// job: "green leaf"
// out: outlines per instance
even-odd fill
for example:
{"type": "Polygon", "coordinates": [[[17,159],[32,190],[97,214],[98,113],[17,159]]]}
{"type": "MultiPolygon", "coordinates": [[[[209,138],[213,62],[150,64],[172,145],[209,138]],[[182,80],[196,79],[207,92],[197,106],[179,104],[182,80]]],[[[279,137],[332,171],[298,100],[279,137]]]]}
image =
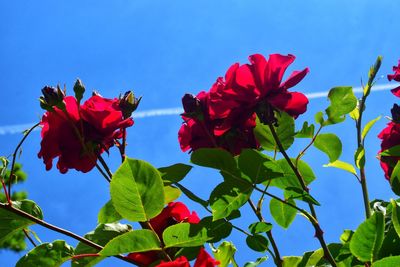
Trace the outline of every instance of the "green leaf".
{"type": "Polygon", "coordinates": [[[164,230],[163,235],[163,240],[166,248],[173,247],[194,247],[201,246],[210,239],[208,235],[207,230],[202,224],[179,223],[171,226],[164,230]]]}
{"type": "MultiPolygon", "coordinates": [[[[105,246],[109,241],[118,236],[126,233],[132,230],[132,227],[129,225],[117,223],[107,223],[105,224],[99,224],[94,231],[87,233],[84,237],[89,240],[101,246],[105,246]]],[[[86,257],[74,259],[71,264],[72,267],[89,267],[94,266],[106,257],[101,256],[96,257],[86,257]]],[[[96,253],[100,252],[96,249],[81,242],[79,242],[75,250],[75,255],[86,254],[90,254],[96,253]]]]}
{"type": "Polygon", "coordinates": [[[200,198],[194,194],[189,190],[180,184],[178,182],[176,185],[181,191],[182,192],[190,199],[195,202],[198,203],[204,207],[208,207],[208,202],[200,198]]]}
{"type": "MultiPolygon", "coordinates": [[[[276,113],[277,121],[277,127],[274,126],[276,132],[278,136],[281,143],[285,150],[289,148],[294,142],[295,128],[294,121],[293,117],[284,112],[276,113]]],[[[267,150],[272,151],[276,150],[278,148],[270,130],[269,126],[262,124],[257,117],[257,123],[254,129],[254,133],[256,137],[263,149],[267,150]]]]}
{"type": "Polygon", "coordinates": [[[400,155],[400,145],[395,145],[397,146],[394,146],[388,149],[381,152],[380,151],[380,156],[392,156],[399,157],[400,155]]]}
{"type": "Polygon", "coordinates": [[[164,203],[167,204],[174,201],[179,198],[182,192],[177,188],[173,186],[164,186],[164,192],[165,198],[164,203]]]}
{"type": "Polygon", "coordinates": [[[163,182],[157,169],[145,161],[126,158],[122,164],[114,174],[110,184],[111,199],[114,206],[118,213],[123,216],[123,218],[133,221],[147,221],[159,214],[164,206],[164,201],[159,201],[164,199],[163,182]]]}
{"type": "Polygon", "coordinates": [[[397,161],[397,162],[394,168],[393,169],[390,179],[390,183],[392,191],[397,195],[400,196],[400,161],[397,161]]]}
{"type": "Polygon", "coordinates": [[[357,99],[353,92],[352,87],[335,87],[330,90],[328,96],[331,103],[329,107],[325,111],[328,116],[327,124],[335,124],[344,121],[345,115],[351,112],[356,108],[357,104],[357,99]]]}
{"type": "Polygon", "coordinates": [[[341,169],[355,175],[357,175],[356,171],[353,165],[349,164],[349,163],[338,160],[335,161],[327,164],[322,165],[324,166],[322,167],[332,167],[336,168],[341,169]]]}
{"type": "Polygon", "coordinates": [[[253,234],[261,233],[265,232],[269,232],[272,228],[272,224],[271,223],[261,222],[258,222],[251,224],[249,227],[250,232],[253,234]]]}
{"type": "Polygon", "coordinates": [[[315,119],[316,123],[323,125],[324,123],[324,119],[323,117],[324,115],[322,111],[319,112],[315,114],[315,119]]]}
{"type": "Polygon", "coordinates": [[[400,208],[395,200],[391,199],[390,201],[392,205],[392,213],[391,220],[392,218],[392,223],[397,234],[400,238],[400,208]]]}
{"type": "Polygon", "coordinates": [[[217,169],[223,171],[239,173],[238,172],[237,164],[234,158],[230,153],[225,150],[217,148],[201,148],[192,152],[191,157],[191,162],[197,165],[217,169]]]}
{"type": "Polygon", "coordinates": [[[258,258],[255,262],[248,262],[243,266],[246,267],[254,267],[258,266],[262,263],[268,259],[268,258],[269,257],[266,256],[258,258]]]}
{"type": "Polygon", "coordinates": [[[285,256],[281,259],[283,259],[282,267],[297,267],[300,262],[301,262],[302,258],[298,256],[285,256]]]}
{"type": "Polygon", "coordinates": [[[364,87],[364,92],[363,92],[365,97],[369,95],[370,91],[374,81],[376,75],[381,65],[382,60],[382,56],[378,56],[373,66],[371,66],[371,67],[368,74],[368,81],[367,86],[364,87]]]}
{"type": "Polygon", "coordinates": [[[268,249],[268,245],[269,243],[267,238],[259,234],[255,234],[246,237],[246,244],[247,244],[249,248],[253,249],[255,251],[259,252],[263,252],[267,250],[268,249]]]}
{"type": "MultiPolygon", "coordinates": [[[[11,236],[32,224],[34,224],[34,222],[12,212],[5,209],[0,209],[0,242],[7,240],[11,236]]],[[[39,219],[43,219],[43,214],[39,206],[36,205],[36,203],[30,200],[23,200],[19,201],[13,202],[13,207],[23,211],[39,219]]]]}
{"type": "Polygon", "coordinates": [[[118,221],[122,219],[122,217],[115,209],[113,205],[111,200],[109,200],[101,209],[98,215],[98,223],[102,224],[107,223],[112,223],[118,221]]]}
{"type": "Polygon", "coordinates": [[[381,116],[378,116],[378,117],[368,122],[365,126],[362,132],[362,140],[364,140],[366,136],[374,124],[379,120],[380,120],[381,116]]]}
{"type": "Polygon", "coordinates": [[[380,259],[394,255],[400,255],[400,239],[394,228],[395,227],[390,226],[388,231],[385,234],[385,236],[381,247],[379,253],[378,259],[380,259]]]}
{"type": "Polygon", "coordinates": [[[372,266],[373,267],[389,267],[400,266],[400,256],[390,256],[392,257],[387,257],[375,262],[372,266]]]}
{"type": "Polygon", "coordinates": [[[286,200],[297,199],[304,201],[308,203],[320,206],[320,203],[308,193],[302,189],[297,187],[287,187],[286,189],[285,187],[284,195],[286,200]]]}
{"type": "Polygon", "coordinates": [[[306,120],[303,124],[302,129],[298,132],[295,135],[296,138],[312,138],[314,136],[315,126],[312,124],[308,125],[308,123],[306,120]]]}
{"type": "Polygon", "coordinates": [[[314,142],[314,146],[323,152],[328,155],[330,163],[331,162],[333,162],[337,160],[340,156],[342,152],[342,144],[340,140],[336,135],[331,133],[326,133],[328,134],[319,134],[316,138],[314,142]]]}
{"type": "Polygon", "coordinates": [[[165,167],[158,168],[158,169],[164,182],[164,184],[169,184],[176,183],[182,180],[189,173],[192,168],[192,166],[180,163],[165,167]]]}
{"type": "Polygon", "coordinates": [[[135,230],[125,233],[114,238],[106,244],[99,254],[103,256],[109,256],[118,255],[124,253],[138,252],[142,252],[154,250],[161,250],[161,245],[159,239],[155,233],[150,230],[144,229],[135,230]]]}
{"type": "Polygon", "coordinates": [[[237,210],[246,203],[249,198],[252,191],[252,184],[243,185],[239,184],[236,185],[230,182],[223,182],[216,187],[212,192],[210,196],[210,204],[212,209],[213,219],[216,220],[224,218],[229,216],[233,211],[237,210]]]}
{"type": "Polygon", "coordinates": [[[234,267],[239,267],[234,258],[234,255],[236,251],[236,247],[231,242],[223,241],[219,246],[217,250],[213,252],[215,259],[220,262],[219,267],[228,267],[231,262],[234,267]]]}
{"type": "MultiPolygon", "coordinates": [[[[275,221],[282,227],[286,229],[288,228],[295,218],[297,211],[295,208],[291,207],[284,203],[280,201],[273,198],[274,199],[271,199],[269,207],[270,207],[270,212],[275,221]]],[[[292,200],[288,200],[287,202],[292,204],[295,205],[295,202],[292,200]]]]}
{"type": "Polygon", "coordinates": [[[16,267],[30,267],[34,266],[47,267],[57,267],[61,266],[64,262],[69,260],[74,254],[74,250],[73,247],[69,246],[65,241],[61,240],[57,240],[52,243],[44,243],[36,247],[30,251],[23,257],[17,262],[16,267]]]}
{"type": "Polygon", "coordinates": [[[9,249],[16,252],[20,252],[26,250],[27,246],[25,240],[26,237],[23,231],[18,231],[4,239],[0,242],[0,250],[3,249],[9,249]]]}
{"type": "Polygon", "coordinates": [[[359,105],[358,102],[360,101],[357,101],[357,105],[355,109],[354,107],[354,110],[349,113],[349,115],[353,120],[357,121],[359,119],[360,115],[360,111],[358,105],[359,105]]]}
{"type": "Polygon", "coordinates": [[[384,215],[379,212],[375,212],[372,216],[361,224],[357,229],[351,239],[350,244],[350,249],[353,255],[354,255],[360,260],[364,262],[373,262],[377,259],[378,253],[383,241],[384,235],[384,215]]]}
{"type": "MultiPolygon", "coordinates": [[[[270,184],[271,186],[275,186],[279,188],[284,189],[288,187],[295,187],[302,188],[299,182],[297,177],[288,163],[285,158],[280,160],[276,161],[280,166],[283,172],[283,177],[277,179],[273,179],[270,184]]],[[[299,159],[297,166],[299,172],[302,176],[306,185],[310,184],[315,178],[313,171],[307,163],[299,159]]],[[[295,164],[297,160],[291,159],[292,163],[295,164]]],[[[263,184],[267,185],[266,183],[263,184]]]]}
{"type": "Polygon", "coordinates": [[[211,216],[207,216],[209,217],[204,217],[200,222],[200,224],[204,226],[207,230],[208,235],[210,239],[210,240],[207,241],[210,243],[214,243],[218,242],[224,238],[228,237],[231,233],[232,229],[232,224],[224,219],[213,221],[213,217],[211,216]]]}
{"type": "Polygon", "coordinates": [[[358,168],[360,169],[364,167],[365,165],[365,151],[363,146],[360,146],[355,153],[354,158],[355,163],[357,167],[358,168]]]}
{"type": "Polygon", "coordinates": [[[238,158],[238,164],[241,171],[250,178],[251,181],[256,184],[260,183],[279,177],[283,177],[281,166],[267,156],[258,151],[250,149],[243,150],[238,158]]]}

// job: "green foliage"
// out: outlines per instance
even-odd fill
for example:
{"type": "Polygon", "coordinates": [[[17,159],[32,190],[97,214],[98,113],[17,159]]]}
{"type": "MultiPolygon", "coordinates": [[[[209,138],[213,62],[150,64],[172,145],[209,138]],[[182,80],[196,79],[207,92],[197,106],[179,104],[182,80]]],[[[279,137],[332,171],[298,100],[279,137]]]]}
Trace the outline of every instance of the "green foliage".
{"type": "MultiPolygon", "coordinates": [[[[276,199],[271,199],[269,207],[270,207],[270,212],[275,221],[282,227],[286,229],[287,228],[288,228],[295,218],[297,211],[296,209],[276,199]]],[[[287,200],[287,202],[293,205],[296,205],[294,201],[292,200],[287,200]]]]}
{"type": "MultiPolygon", "coordinates": [[[[302,189],[297,177],[288,163],[285,159],[281,159],[276,161],[280,166],[283,172],[283,177],[277,179],[273,179],[270,185],[275,186],[279,188],[284,189],[288,187],[297,187],[302,189]]],[[[306,185],[308,185],[315,180],[315,176],[310,166],[305,162],[299,159],[297,166],[299,172],[305,181],[306,185]]],[[[297,164],[295,159],[291,159],[293,164],[297,164]]]]}
{"type": "Polygon", "coordinates": [[[226,267],[230,265],[228,264],[232,264],[233,267],[238,267],[238,265],[235,260],[234,257],[236,250],[236,248],[233,243],[225,241],[224,240],[214,252],[214,255],[215,259],[219,261],[220,263],[219,267],[226,267]]]}
{"type": "Polygon", "coordinates": [[[210,239],[207,229],[201,224],[180,223],[170,226],[164,230],[163,235],[163,240],[166,248],[173,247],[196,247],[202,245],[210,239]]]}
{"type": "Polygon", "coordinates": [[[181,190],[173,186],[164,186],[164,194],[165,198],[164,203],[167,204],[174,201],[179,198],[182,192],[181,191],[181,190]]]}
{"type": "Polygon", "coordinates": [[[269,243],[267,238],[262,235],[258,234],[253,234],[255,235],[250,235],[246,237],[246,243],[248,246],[250,248],[255,251],[260,252],[262,252],[267,251],[269,243]]]}
{"type": "MultiPolygon", "coordinates": [[[[0,243],[9,241],[10,236],[20,232],[22,229],[26,228],[30,225],[35,224],[31,221],[6,209],[0,209],[0,243]]],[[[43,214],[39,206],[36,205],[36,203],[30,200],[23,200],[19,201],[13,202],[13,207],[23,211],[39,219],[43,219],[43,214]]]]}
{"type": "Polygon", "coordinates": [[[253,234],[268,232],[272,229],[272,225],[271,223],[261,222],[258,222],[251,224],[249,227],[250,232],[253,234]]]}
{"type": "Polygon", "coordinates": [[[325,167],[332,167],[336,168],[341,169],[350,173],[354,175],[357,175],[357,173],[353,165],[349,164],[349,163],[338,160],[335,161],[327,164],[322,165],[325,167]]]}
{"type": "Polygon", "coordinates": [[[51,243],[44,243],[36,247],[30,251],[23,257],[17,262],[16,267],[30,267],[34,266],[47,267],[57,267],[61,266],[64,262],[69,260],[74,254],[74,249],[70,246],[63,240],[57,240],[51,243]]]}
{"type": "Polygon", "coordinates": [[[243,150],[238,158],[238,164],[240,169],[245,175],[249,177],[251,181],[255,184],[262,183],[270,180],[276,178],[283,176],[281,167],[274,160],[258,151],[250,149],[243,150]]]}
{"type": "Polygon", "coordinates": [[[169,184],[176,183],[180,181],[184,178],[185,178],[192,168],[192,166],[180,163],[178,163],[167,167],[163,167],[159,168],[158,169],[164,182],[164,184],[169,185],[169,184]]]}
{"type": "Polygon", "coordinates": [[[164,199],[163,182],[157,169],[145,161],[126,158],[122,164],[113,175],[113,178],[110,184],[111,200],[117,212],[124,218],[133,221],[147,221],[159,214],[164,206],[164,201],[159,201],[164,199]]]}
{"type": "Polygon", "coordinates": [[[124,233],[114,238],[106,244],[99,254],[102,256],[109,256],[118,255],[123,253],[138,252],[142,252],[154,250],[161,250],[161,246],[160,241],[156,234],[150,230],[144,229],[135,230],[124,233]]]}
{"type": "Polygon", "coordinates": [[[182,192],[191,200],[198,203],[204,207],[208,207],[208,202],[200,198],[194,194],[189,190],[180,184],[178,182],[176,185],[180,190],[182,192]]]}
{"type": "MultiPolygon", "coordinates": [[[[294,142],[295,130],[294,120],[293,117],[284,112],[276,113],[275,112],[277,120],[276,126],[274,126],[276,132],[282,145],[285,150],[289,148],[294,142]]],[[[265,125],[259,121],[257,117],[257,123],[254,129],[254,133],[256,137],[263,149],[270,151],[278,150],[278,148],[274,138],[273,137],[271,130],[268,125],[265,125]]]]}
{"type": "Polygon", "coordinates": [[[367,262],[373,262],[377,259],[379,250],[382,244],[384,236],[384,215],[379,212],[375,212],[372,216],[361,224],[357,229],[351,239],[350,244],[350,249],[353,255],[355,255],[360,261],[367,262]]]}
{"type": "Polygon", "coordinates": [[[334,134],[330,133],[325,133],[327,134],[319,134],[316,138],[313,144],[314,146],[326,154],[329,158],[329,162],[331,163],[337,160],[340,156],[342,152],[342,144],[339,138],[334,134]]]}
{"type": "MultiPolygon", "coordinates": [[[[132,227],[129,225],[117,223],[110,223],[102,224],[102,223],[97,226],[95,230],[88,233],[83,237],[101,246],[106,245],[109,241],[118,236],[128,232],[132,230],[132,227]]],[[[89,267],[93,266],[105,258],[101,256],[96,257],[86,257],[75,259],[71,262],[71,267],[89,267]]],[[[90,254],[96,253],[100,252],[96,249],[81,242],[79,242],[75,250],[75,255],[86,254],[90,254]]]]}
{"type": "Polygon", "coordinates": [[[239,173],[236,162],[234,158],[230,153],[225,150],[217,148],[201,148],[194,151],[191,155],[191,162],[195,164],[200,166],[212,168],[229,173],[239,173]]]}
{"type": "Polygon", "coordinates": [[[392,191],[397,195],[400,196],[400,161],[398,161],[393,169],[390,179],[390,183],[392,191]]]}
{"type": "Polygon", "coordinates": [[[269,257],[266,256],[258,258],[255,262],[248,262],[243,266],[246,267],[253,267],[260,266],[261,263],[265,262],[268,258],[269,257]]]}
{"type": "Polygon", "coordinates": [[[302,189],[297,187],[287,187],[284,192],[285,198],[287,200],[297,199],[301,200],[310,204],[317,205],[318,205],[319,207],[320,203],[308,193],[302,189]]]}
{"type": "Polygon", "coordinates": [[[108,223],[112,223],[118,221],[122,219],[122,216],[115,210],[114,205],[113,205],[111,200],[110,200],[102,207],[98,215],[98,223],[103,224],[108,223]]]}
{"type": "Polygon", "coordinates": [[[225,219],[221,219],[213,221],[213,217],[212,216],[208,216],[203,218],[200,223],[203,226],[207,229],[207,235],[209,236],[210,240],[207,241],[210,243],[215,243],[220,241],[224,238],[228,237],[231,233],[233,228],[231,223],[225,219]]]}
{"type": "Polygon", "coordinates": [[[394,256],[390,257],[384,258],[380,260],[375,262],[373,265],[373,267],[389,267],[400,266],[400,256],[394,256]]]}
{"type": "Polygon", "coordinates": [[[357,104],[357,99],[353,92],[352,87],[348,87],[342,86],[344,87],[335,87],[330,90],[328,94],[328,97],[330,101],[330,105],[325,111],[328,117],[328,119],[321,124],[325,125],[334,124],[339,123],[345,120],[345,115],[351,112],[356,108],[357,104]]]}
{"type": "Polygon", "coordinates": [[[370,130],[377,121],[380,120],[381,116],[378,116],[378,117],[372,120],[367,123],[362,131],[362,140],[364,140],[370,130]]]}
{"type": "Polygon", "coordinates": [[[311,124],[309,126],[307,121],[306,120],[303,124],[302,129],[295,134],[295,137],[298,138],[312,138],[314,135],[315,128],[314,124],[311,124]]]}

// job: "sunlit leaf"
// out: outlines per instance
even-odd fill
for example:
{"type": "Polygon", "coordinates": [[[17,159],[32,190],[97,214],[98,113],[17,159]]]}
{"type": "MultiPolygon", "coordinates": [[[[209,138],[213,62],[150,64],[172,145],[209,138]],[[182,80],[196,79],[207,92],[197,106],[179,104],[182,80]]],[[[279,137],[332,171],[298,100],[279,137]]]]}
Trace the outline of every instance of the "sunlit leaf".
{"type": "Polygon", "coordinates": [[[333,162],[337,160],[340,156],[342,152],[342,144],[339,138],[334,134],[330,133],[325,133],[327,134],[319,134],[316,138],[313,144],[314,146],[329,156],[329,162],[333,162]]]}

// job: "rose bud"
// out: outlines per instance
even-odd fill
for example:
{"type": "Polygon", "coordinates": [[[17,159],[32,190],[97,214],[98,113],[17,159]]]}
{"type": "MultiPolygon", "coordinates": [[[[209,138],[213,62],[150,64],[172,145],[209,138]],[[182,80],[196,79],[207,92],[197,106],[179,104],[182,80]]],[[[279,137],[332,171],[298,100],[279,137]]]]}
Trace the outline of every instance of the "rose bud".
{"type": "Polygon", "coordinates": [[[133,91],[127,91],[124,95],[123,97],[120,97],[119,104],[119,106],[123,114],[124,118],[129,118],[132,114],[137,108],[140,102],[142,97],[136,98],[132,92],[133,91]]]}
{"type": "Polygon", "coordinates": [[[400,123],[400,107],[396,104],[394,104],[392,109],[391,110],[392,117],[392,121],[396,123],[400,123]]]}
{"type": "Polygon", "coordinates": [[[63,92],[59,86],[57,86],[57,88],[46,86],[41,90],[43,95],[43,96],[40,97],[40,104],[42,108],[48,111],[52,111],[54,106],[59,107],[57,108],[64,109],[65,107],[65,103],[63,102],[65,95],[64,90],[63,92]]]}
{"type": "Polygon", "coordinates": [[[191,94],[185,94],[182,99],[182,102],[185,116],[194,118],[202,115],[202,111],[201,104],[200,100],[195,96],[191,94]]]}

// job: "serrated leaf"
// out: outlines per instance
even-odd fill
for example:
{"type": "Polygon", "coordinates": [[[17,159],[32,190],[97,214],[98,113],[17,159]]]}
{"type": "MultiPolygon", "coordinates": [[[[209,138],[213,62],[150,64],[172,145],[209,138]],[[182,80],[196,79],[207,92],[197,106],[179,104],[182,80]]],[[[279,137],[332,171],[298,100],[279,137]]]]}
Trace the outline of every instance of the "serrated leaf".
{"type": "Polygon", "coordinates": [[[44,243],[36,247],[30,251],[17,262],[16,267],[30,267],[34,266],[47,267],[57,267],[61,266],[64,262],[69,260],[74,254],[74,249],[70,246],[63,240],[58,240],[51,243],[44,243]]]}
{"type": "MultiPolygon", "coordinates": [[[[274,199],[271,199],[269,207],[270,207],[270,212],[272,216],[277,223],[277,224],[286,229],[288,228],[295,218],[297,211],[295,208],[291,207],[284,203],[280,201],[273,198],[274,199]]],[[[292,204],[295,205],[295,202],[292,200],[288,200],[287,202],[292,204]]]]}
{"type": "Polygon", "coordinates": [[[213,252],[215,259],[219,261],[220,262],[219,267],[228,267],[230,263],[231,264],[235,267],[239,267],[234,258],[234,255],[236,251],[236,247],[231,242],[223,241],[219,246],[216,251],[213,252]]]}
{"type": "Polygon", "coordinates": [[[179,198],[182,192],[181,191],[181,190],[173,186],[164,186],[164,192],[165,198],[164,203],[167,204],[174,201],[179,198]]]}
{"type": "Polygon", "coordinates": [[[333,162],[337,160],[340,156],[342,152],[342,144],[340,140],[336,135],[331,133],[326,133],[328,134],[319,134],[316,138],[313,144],[314,146],[323,152],[328,155],[330,163],[331,162],[333,162]]]}
{"type": "Polygon", "coordinates": [[[240,184],[236,185],[230,182],[226,181],[218,185],[212,192],[210,196],[210,204],[212,209],[213,219],[216,220],[224,218],[229,216],[233,211],[237,210],[246,203],[249,198],[252,191],[252,184],[242,185],[240,184]]]}
{"type": "Polygon", "coordinates": [[[165,167],[158,168],[158,169],[165,184],[169,185],[170,184],[179,182],[189,173],[192,168],[192,166],[180,163],[165,167]]]}
{"type": "Polygon", "coordinates": [[[253,234],[261,233],[265,232],[269,232],[272,228],[273,227],[271,223],[261,222],[258,222],[251,224],[249,227],[250,232],[253,234]]]}
{"type": "Polygon", "coordinates": [[[356,171],[353,165],[349,164],[349,163],[338,160],[335,161],[324,165],[322,166],[325,167],[332,167],[344,170],[352,174],[357,175],[356,171]]]}
{"type": "Polygon", "coordinates": [[[361,224],[357,229],[353,235],[350,242],[350,249],[353,255],[354,255],[360,260],[364,262],[373,262],[377,259],[378,253],[383,241],[384,235],[384,215],[379,212],[375,212],[372,216],[361,224]]]}
{"type": "Polygon", "coordinates": [[[114,238],[106,244],[99,254],[102,256],[110,256],[117,255],[125,253],[138,252],[142,252],[154,250],[161,250],[161,246],[160,241],[156,234],[150,230],[144,229],[135,230],[125,233],[114,238]]]}
{"type": "Polygon", "coordinates": [[[163,240],[166,248],[173,247],[194,247],[201,246],[211,238],[208,235],[207,230],[202,224],[179,223],[171,226],[164,230],[163,235],[163,240]]]}
{"type": "MultiPolygon", "coordinates": [[[[295,130],[294,125],[294,121],[293,117],[284,112],[282,112],[276,115],[277,121],[277,127],[274,126],[275,130],[280,141],[285,150],[289,148],[293,144],[294,140],[295,130]]],[[[269,126],[264,124],[260,122],[258,118],[257,119],[256,127],[254,129],[254,133],[256,137],[263,149],[271,151],[277,150],[278,148],[270,130],[269,126]]]]}
{"type": "MultiPolygon", "coordinates": [[[[277,179],[273,179],[270,184],[271,186],[275,186],[279,188],[284,189],[288,187],[295,187],[302,188],[299,182],[297,177],[288,163],[285,158],[280,160],[276,161],[280,166],[283,172],[283,177],[277,179]]],[[[315,180],[315,176],[310,166],[305,162],[299,159],[297,166],[299,172],[304,180],[307,186],[308,185],[315,180]]],[[[296,165],[296,160],[291,158],[292,163],[296,165]]]]}
{"type": "Polygon", "coordinates": [[[381,116],[378,116],[378,117],[372,120],[367,123],[362,131],[362,140],[364,140],[370,130],[377,121],[380,120],[381,116]]]}
{"type": "Polygon", "coordinates": [[[246,149],[241,152],[238,158],[238,164],[241,171],[250,178],[251,181],[255,184],[261,183],[275,178],[283,176],[281,166],[267,156],[258,151],[250,149],[246,149]]]}
{"type": "Polygon", "coordinates": [[[259,234],[253,234],[255,235],[250,235],[246,237],[246,243],[248,246],[250,248],[255,251],[259,252],[263,252],[267,250],[268,250],[268,248],[269,242],[267,238],[259,234]]]}
{"type": "MultiPolygon", "coordinates": [[[[84,237],[89,240],[101,246],[105,246],[109,241],[118,236],[128,232],[132,230],[132,227],[129,225],[118,223],[107,223],[105,224],[99,224],[94,231],[87,233],[84,237]]],[[[73,267],[89,267],[94,266],[105,258],[102,255],[97,257],[85,257],[72,260],[71,265],[73,267]]],[[[90,254],[96,253],[100,252],[96,249],[81,242],[79,242],[75,250],[75,255],[86,254],[90,254]]]]}
{"type": "MultiPolygon", "coordinates": [[[[0,209],[0,243],[7,239],[11,236],[32,224],[34,224],[34,222],[12,212],[5,209],[0,209]]],[[[42,211],[38,205],[34,202],[30,200],[24,200],[12,202],[13,207],[17,209],[21,210],[39,219],[43,219],[43,215],[42,211]]]]}
{"type": "Polygon", "coordinates": [[[114,174],[110,184],[111,200],[117,212],[126,219],[133,221],[147,221],[159,214],[164,206],[164,201],[160,201],[160,199],[164,199],[163,182],[157,169],[145,161],[126,158],[122,164],[114,174]]]}
{"type": "Polygon", "coordinates": [[[101,209],[98,215],[98,223],[103,224],[108,223],[112,223],[118,221],[122,219],[122,217],[115,209],[113,205],[111,200],[109,200],[101,209]]]}
{"type": "Polygon", "coordinates": [[[302,129],[295,134],[295,137],[298,138],[312,138],[314,136],[315,126],[312,124],[308,125],[308,123],[306,120],[303,124],[302,129]]]}

